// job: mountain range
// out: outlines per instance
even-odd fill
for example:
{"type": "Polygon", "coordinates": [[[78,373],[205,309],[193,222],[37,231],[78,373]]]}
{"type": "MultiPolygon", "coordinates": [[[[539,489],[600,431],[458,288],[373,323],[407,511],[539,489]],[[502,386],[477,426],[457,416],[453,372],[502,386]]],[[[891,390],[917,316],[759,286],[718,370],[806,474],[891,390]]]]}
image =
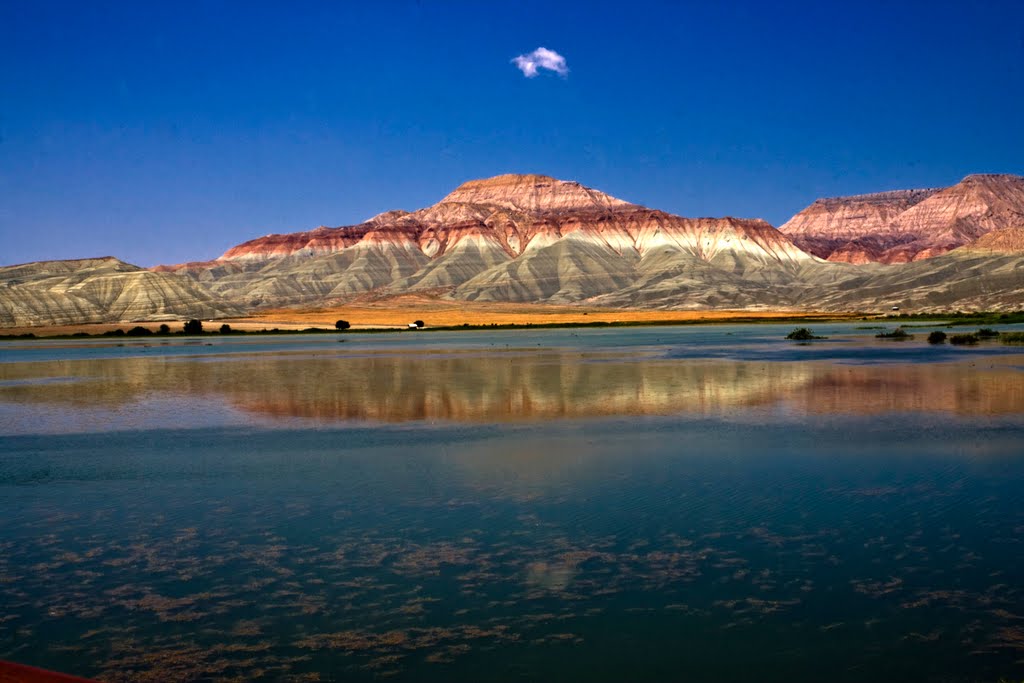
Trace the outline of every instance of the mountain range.
{"type": "Polygon", "coordinates": [[[0,268],[0,326],[229,317],[268,307],[310,307],[382,299],[411,292],[444,299],[489,302],[521,302],[680,309],[879,311],[897,305],[910,311],[1018,309],[1024,300],[1024,178],[1016,175],[971,175],[950,188],[900,191],[817,200],[778,229],[759,219],[687,218],[624,201],[574,182],[538,175],[505,175],[464,183],[435,205],[413,212],[387,211],[357,225],[264,236],[233,247],[215,260],[143,269],[111,258],[40,262],[0,268]]]}

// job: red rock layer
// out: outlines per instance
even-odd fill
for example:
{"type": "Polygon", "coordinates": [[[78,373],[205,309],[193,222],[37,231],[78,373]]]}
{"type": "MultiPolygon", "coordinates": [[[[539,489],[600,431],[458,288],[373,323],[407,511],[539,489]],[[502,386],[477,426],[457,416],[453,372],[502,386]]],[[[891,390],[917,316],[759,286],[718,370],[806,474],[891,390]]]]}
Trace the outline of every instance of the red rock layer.
{"type": "Polygon", "coordinates": [[[707,259],[722,249],[763,250],[777,258],[807,258],[789,240],[764,221],[727,218],[688,219],[632,204],[576,183],[539,175],[505,175],[466,182],[436,205],[414,212],[388,211],[361,224],[335,228],[322,227],[299,233],[269,235],[234,246],[214,262],[161,266],[158,270],[204,270],[231,263],[261,262],[284,257],[330,254],[354,247],[393,246],[417,249],[431,259],[439,258],[465,240],[496,246],[512,258],[572,235],[605,245],[619,254],[631,249],[640,254],[669,241],[707,259]]]}
{"type": "Polygon", "coordinates": [[[854,263],[904,263],[933,257],[972,243],[992,231],[1024,226],[1024,178],[1012,175],[980,174],[968,176],[955,186],[939,190],[911,190],[818,200],[779,228],[804,250],[831,261],[854,263]]]}

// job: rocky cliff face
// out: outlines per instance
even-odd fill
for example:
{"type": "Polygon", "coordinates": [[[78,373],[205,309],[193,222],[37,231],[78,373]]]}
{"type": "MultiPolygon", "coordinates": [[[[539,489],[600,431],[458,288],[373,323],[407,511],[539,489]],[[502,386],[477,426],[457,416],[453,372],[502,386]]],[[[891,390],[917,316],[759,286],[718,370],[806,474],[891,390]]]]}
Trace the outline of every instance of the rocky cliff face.
{"type": "Polygon", "coordinates": [[[388,211],[358,225],[262,237],[234,247],[216,260],[143,270],[112,258],[40,263],[0,268],[0,326],[234,316],[260,307],[322,305],[411,293],[456,300],[524,302],[687,309],[889,310],[893,304],[909,311],[1016,309],[1024,299],[1024,179],[1016,176],[971,176],[950,189],[884,193],[818,201],[778,230],[758,219],[687,218],[633,204],[575,183],[538,175],[506,175],[465,183],[435,205],[414,212],[388,211]]]}
{"type": "Polygon", "coordinates": [[[359,225],[260,238],[235,247],[215,262],[174,267],[208,286],[215,295],[249,308],[271,305],[294,305],[379,297],[414,291],[447,298],[482,301],[544,302],[687,309],[712,308],[753,309],[888,310],[894,303],[915,310],[1002,308],[1018,306],[1024,286],[1016,272],[1022,255],[1007,253],[1005,238],[998,254],[957,252],[913,268],[895,269],[851,265],[876,260],[900,262],[943,253],[955,243],[948,235],[965,236],[964,221],[985,226],[1013,222],[1019,178],[1012,176],[971,176],[955,188],[884,193],[816,202],[780,232],[761,220],[722,218],[685,218],[633,204],[575,183],[538,175],[506,175],[465,183],[435,205],[415,212],[389,211],[359,225]],[[933,223],[954,227],[927,240],[933,223]],[[832,262],[825,262],[801,250],[794,242],[832,262]]]}
{"type": "Polygon", "coordinates": [[[505,175],[465,183],[433,206],[411,213],[403,211],[387,211],[359,225],[336,228],[320,227],[311,231],[280,235],[271,235],[246,242],[228,250],[218,261],[256,261],[289,256],[312,256],[339,252],[358,244],[397,245],[404,249],[416,248],[429,258],[440,257],[463,240],[493,243],[511,256],[518,255],[537,234],[545,231],[545,225],[535,219],[541,216],[582,213],[597,217],[622,208],[638,208],[628,203],[579,184],[539,175],[505,175]]]}
{"type": "MultiPolygon", "coordinates": [[[[839,254],[850,254],[855,250],[865,248],[875,236],[888,231],[889,226],[900,214],[938,191],[937,189],[884,192],[846,197],[819,199],[778,228],[804,250],[821,258],[847,262],[857,262],[848,255],[838,258],[831,258],[839,254]]],[[[883,246],[877,243],[876,248],[883,246]]]]}
{"type": "Polygon", "coordinates": [[[183,318],[228,316],[240,314],[242,309],[230,303],[218,300],[200,284],[178,275],[151,272],[110,257],[91,259],[39,262],[0,268],[0,326],[21,326],[51,324],[73,324],[95,322],[127,322],[139,320],[178,320],[183,318]]]}
{"type": "Polygon", "coordinates": [[[1024,226],[1017,228],[1008,228],[987,233],[968,245],[957,251],[964,254],[1024,254],[1024,226]]]}
{"type": "Polygon", "coordinates": [[[952,187],[935,190],[911,190],[818,200],[778,228],[804,250],[831,261],[861,264],[870,262],[904,263],[933,257],[974,242],[989,232],[1024,226],[1024,178],[1012,175],[979,174],[968,176],[952,187]]]}
{"type": "Polygon", "coordinates": [[[727,218],[688,219],[626,202],[576,183],[539,175],[506,175],[464,183],[435,205],[413,212],[389,211],[358,225],[263,237],[234,247],[214,262],[165,267],[208,283],[217,295],[251,306],[300,304],[309,301],[350,297],[371,292],[377,295],[418,290],[466,299],[564,302],[588,300],[656,276],[676,257],[724,268],[739,279],[770,266],[790,274],[813,260],[765,221],[727,218]]]}
{"type": "MultiPolygon", "coordinates": [[[[415,212],[389,211],[358,225],[335,228],[320,227],[311,231],[262,237],[229,249],[218,261],[261,261],[290,256],[311,256],[335,253],[358,245],[418,250],[430,260],[442,257],[466,241],[490,250],[497,248],[513,259],[532,249],[542,248],[575,233],[620,252],[631,249],[640,254],[667,241],[689,244],[694,251],[709,256],[733,246],[730,237],[748,237],[753,241],[746,249],[764,248],[778,258],[800,258],[804,256],[765,222],[730,219],[685,219],[629,203],[576,183],[538,175],[506,175],[464,183],[437,204],[415,212]]],[[[186,269],[210,264],[184,264],[186,269]]]]}
{"type": "Polygon", "coordinates": [[[634,205],[596,190],[591,189],[572,181],[562,181],[547,176],[532,174],[521,175],[507,174],[485,179],[467,181],[443,199],[440,204],[488,205],[515,211],[528,212],[558,211],[626,207],[634,205]]]}

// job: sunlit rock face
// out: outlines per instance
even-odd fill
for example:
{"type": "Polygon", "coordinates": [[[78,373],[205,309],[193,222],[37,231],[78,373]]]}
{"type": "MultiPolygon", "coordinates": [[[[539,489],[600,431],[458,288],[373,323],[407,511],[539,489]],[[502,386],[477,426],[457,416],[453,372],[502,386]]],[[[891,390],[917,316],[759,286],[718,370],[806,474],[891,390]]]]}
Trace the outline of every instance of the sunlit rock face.
{"type": "Polygon", "coordinates": [[[0,326],[19,326],[86,323],[93,322],[153,320],[177,320],[191,317],[204,318],[236,315],[242,311],[237,305],[219,300],[200,282],[175,274],[149,271],[110,257],[62,261],[47,261],[0,268],[0,326]]]}
{"type": "Polygon", "coordinates": [[[885,248],[884,243],[875,243],[871,240],[879,234],[887,232],[890,224],[903,212],[932,195],[938,190],[907,190],[843,197],[819,199],[778,228],[804,250],[821,258],[845,262],[858,263],[876,260],[869,257],[869,249],[885,248]]]}
{"type": "Polygon", "coordinates": [[[466,182],[435,205],[415,212],[389,211],[356,226],[324,228],[284,235],[270,235],[243,243],[227,251],[217,262],[266,260],[288,256],[309,256],[338,252],[364,242],[375,242],[383,247],[412,241],[430,259],[440,258],[464,241],[501,248],[509,259],[549,245],[576,232],[620,254],[631,251],[640,254],[667,241],[708,259],[719,251],[737,248],[747,254],[764,248],[772,257],[797,258],[804,256],[765,222],[731,219],[685,219],[629,203],[571,181],[563,181],[540,175],[501,175],[493,178],[466,182]]]}
{"type": "Polygon", "coordinates": [[[214,262],[162,267],[163,271],[179,272],[209,283],[215,294],[247,306],[292,305],[369,293],[382,294],[422,291],[462,299],[487,301],[582,302],[665,276],[666,262],[705,264],[726,273],[737,289],[751,273],[775,269],[772,281],[791,280],[801,267],[817,262],[762,219],[686,218],[633,204],[579,184],[540,175],[505,175],[466,182],[434,205],[414,212],[388,211],[358,225],[259,238],[234,247],[214,262]]]}
{"type": "Polygon", "coordinates": [[[1024,227],[1024,177],[1005,174],[977,174],[967,176],[959,184],[943,189],[907,190],[818,200],[778,228],[801,249],[829,261],[859,264],[872,262],[889,263],[905,263],[938,256],[962,246],[970,245],[991,232],[1024,227]]]}
{"type": "Polygon", "coordinates": [[[243,243],[228,250],[218,261],[259,260],[299,255],[308,256],[338,252],[364,241],[373,241],[382,245],[412,240],[428,258],[440,257],[463,240],[495,242],[511,257],[518,255],[537,233],[552,231],[560,236],[557,224],[542,219],[556,217],[548,214],[583,213],[594,219],[615,209],[636,207],[628,203],[582,185],[539,175],[501,175],[493,178],[466,182],[435,205],[412,213],[398,210],[382,213],[359,225],[336,228],[319,227],[315,230],[281,235],[270,235],[243,243]]]}
{"type": "Polygon", "coordinates": [[[526,212],[557,211],[602,208],[628,207],[633,205],[599,191],[585,187],[576,182],[558,180],[544,175],[528,174],[524,175],[506,174],[487,179],[467,181],[443,199],[441,204],[461,204],[499,206],[506,209],[526,212]]]}
{"type": "Polygon", "coordinates": [[[1019,254],[1024,253],[1024,224],[1019,227],[1007,228],[993,231],[982,236],[972,243],[962,248],[958,251],[964,254],[1019,254]]]}
{"type": "Polygon", "coordinates": [[[624,201],[574,182],[538,175],[503,175],[464,183],[434,205],[415,211],[390,210],[357,225],[261,237],[235,246],[215,260],[143,269],[112,259],[49,262],[0,269],[0,326],[55,324],[234,315],[269,307],[323,306],[409,294],[464,301],[571,304],[672,309],[887,311],[895,304],[913,312],[1017,309],[1024,298],[1024,251],[1019,231],[1024,229],[1024,178],[1007,175],[974,175],[947,189],[892,192],[817,201],[778,230],[759,218],[688,218],[624,201]]]}
{"type": "Polygon", "coordinates": [[[311,255],[336,252],[370,240],[383,246],[413,241],[430,260],[442,257],[466,240],[486,249],[499,248],[511,259],[576,234],[619,254],[631,252],[637,256],[666,242],[689,250],[695,255],[709,259],[721,251],[738,250],[744,253],[764,252],[770,259],[807,257],[764,221],[731,219],[687,219],[632,204],[576,183],[538,175],[505,175],[465,183],[433,206],[411,213],[393,211],[381,214],[360,225],[259,238],[230,249],[218,261],[269,259],[282,256],[311,255]]]}

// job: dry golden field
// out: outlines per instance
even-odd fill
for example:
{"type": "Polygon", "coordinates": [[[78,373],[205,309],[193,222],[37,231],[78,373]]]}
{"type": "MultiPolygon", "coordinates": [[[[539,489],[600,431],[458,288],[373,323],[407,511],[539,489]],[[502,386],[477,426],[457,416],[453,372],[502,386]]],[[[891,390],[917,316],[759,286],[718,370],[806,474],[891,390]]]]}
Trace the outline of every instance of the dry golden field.
{"type": "MultiPolygon", "coordinates": [[[[663,322],[722,321],[739,318],[780,318],[806,314],[790,311],[686,311],[594,308],[537,304],[487,303],[441,301],[424,297],[405,296],[378,303],[303,310],[282,309],[263,312],[250,318],[237,321],[238,325],[254,325],[258,328],[269,326],[333,326],[337,319],[348,320],[354,329],[404,327],[415,320],[423,320],[428,327],[499,325],[555,324],[609,322],[663,322]]],[[[831,314],[810,314],[810,317],[836,317],[831,314]]]]}

